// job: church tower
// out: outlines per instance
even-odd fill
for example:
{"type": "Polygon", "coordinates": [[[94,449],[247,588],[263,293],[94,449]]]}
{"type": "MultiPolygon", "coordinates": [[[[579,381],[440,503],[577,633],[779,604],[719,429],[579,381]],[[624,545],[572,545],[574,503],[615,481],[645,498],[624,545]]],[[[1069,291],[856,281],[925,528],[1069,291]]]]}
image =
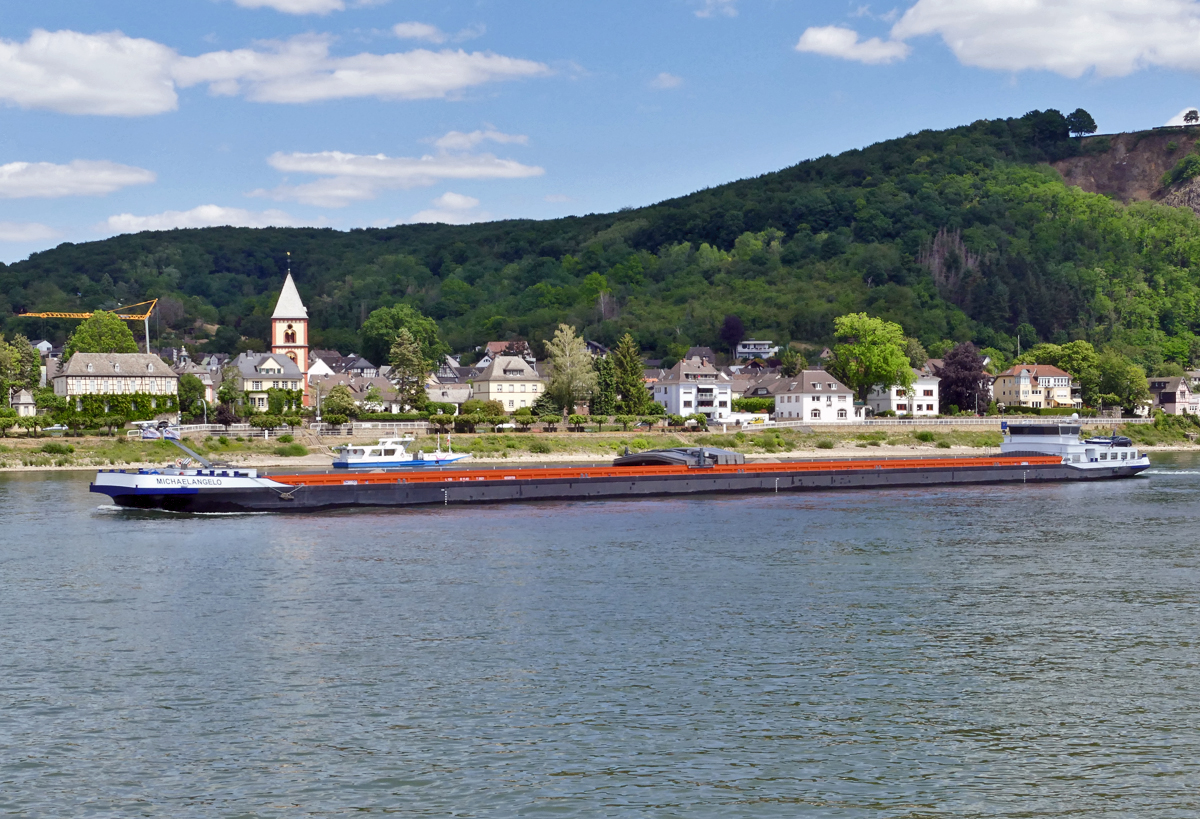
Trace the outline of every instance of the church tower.
{"type": "MultiPolygon", "coordinates": [[[[296,288],[290,270],[290,252],[289,255],[288,272],[272,317],[272,326],[271,349],[272,353],[285,355],[292,360],[306,376],[309,369],[308,320],[307,311],[296,288]]],[[[307,377],[303,381],[305,396],[305,403],[307,403],[307,377]]]]}

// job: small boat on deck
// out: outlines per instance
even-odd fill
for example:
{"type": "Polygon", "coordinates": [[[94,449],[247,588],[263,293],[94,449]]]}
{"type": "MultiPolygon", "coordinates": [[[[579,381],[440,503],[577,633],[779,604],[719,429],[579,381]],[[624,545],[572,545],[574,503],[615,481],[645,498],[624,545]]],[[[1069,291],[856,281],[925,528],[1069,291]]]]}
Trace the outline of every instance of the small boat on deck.
{"type": "Polygon", "coordinates": [[[333,462],[332,467],[340,469],[369,468],[411,468],[440,467],[470,458],[470,454],[455,454],[449,446],[449,451],[443,453],[440,449],[440,442],[437,450],[429,453],[419,450],[415,453],[408,453],[407,446],[415,441],[412,437],[380,439],[376,445],[347,445],[334,449],[338,456],[333,462]]]}

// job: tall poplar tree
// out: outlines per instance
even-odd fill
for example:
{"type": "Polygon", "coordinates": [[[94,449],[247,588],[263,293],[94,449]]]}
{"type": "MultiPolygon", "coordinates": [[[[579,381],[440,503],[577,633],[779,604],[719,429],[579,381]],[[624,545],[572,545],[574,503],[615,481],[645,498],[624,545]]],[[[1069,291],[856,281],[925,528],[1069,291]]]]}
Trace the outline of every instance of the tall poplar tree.
{"type": "Polygon", "coordinates": [[[576,335],[574,326],[560,324],[552,340],[546,343],[546,351],[551,364],[551,371],[547,392],[555,402],[568,412],[573,413],[577,405],[588,401],[592,398],[597,384],[597,373],[593,366],[592,357],[583,339],[576,335]]]}
{"type": "Polygon", "coordinates": [[[612,354],[616,372],[616,389],[618,397],[617,408],[622,414],[635,415],[646,415],[652,400],[645,383],[644,365],[638,345],[630,334],[626,333],[620,340],[612,354]]]}

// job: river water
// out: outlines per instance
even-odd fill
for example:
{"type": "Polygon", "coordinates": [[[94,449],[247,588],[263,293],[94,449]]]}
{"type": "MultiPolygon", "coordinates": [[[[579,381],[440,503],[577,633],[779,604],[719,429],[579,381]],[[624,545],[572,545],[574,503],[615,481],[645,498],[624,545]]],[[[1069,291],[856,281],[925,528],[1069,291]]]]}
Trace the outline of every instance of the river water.
{"type": "Polygon", "coordinates": [[[1157,455],[1150,478],[1090,485],[1014,486],[270,516],[190,517],[126,513],[103,508],[82,475],[0,475],[0,813],[28,816],[281,817],[395,813],[407,816],[1180,817],[1200,813],[1200,556],[1200,457],[1157,455]]]}

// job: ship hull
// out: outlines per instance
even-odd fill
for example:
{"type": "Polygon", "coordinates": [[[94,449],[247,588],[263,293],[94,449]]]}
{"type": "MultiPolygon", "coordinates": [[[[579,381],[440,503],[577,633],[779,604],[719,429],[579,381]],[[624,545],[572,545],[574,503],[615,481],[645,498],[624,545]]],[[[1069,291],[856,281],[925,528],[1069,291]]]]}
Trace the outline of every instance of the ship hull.
{"type": "Polygon", "coordinates": [[[307,512],[363,507],[407,507],[543,501],[579,501],[701,495],[742,495],[809,491],[1105,480],[1133,478],[1147,467],[1142,464],[1082,469],[1064,464],[1054,457],[1019,461],[1004,459],[974,459],[960,464],[946,458],[935,465],[840,462],[823,469],[819,463],[804,463],[791,470],[784,464],[682,470],[666,467],[624,471],[610,468],[589,468],[534,470],[453,472],[416,476],[344,473],[336,476],[277,476],[259,479],[264,485],[174,487],[168,491],[127,481],[121,487],[102,481],[106,473],[99,474],[91,490],[109,495],[118,506],[189,513],[307,512]]]}

